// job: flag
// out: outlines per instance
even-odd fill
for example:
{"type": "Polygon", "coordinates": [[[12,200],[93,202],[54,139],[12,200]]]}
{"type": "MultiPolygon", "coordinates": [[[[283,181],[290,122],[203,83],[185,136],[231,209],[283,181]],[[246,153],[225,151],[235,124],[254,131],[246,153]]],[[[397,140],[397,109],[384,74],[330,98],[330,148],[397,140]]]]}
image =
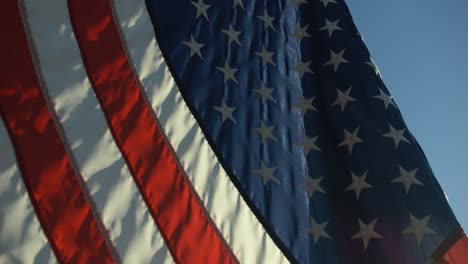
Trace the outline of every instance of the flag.
{"type": "Polygon", "coordinates": [[[2,3],[0,22],[0,62],[2,74],[0,80],[0,263],[431,263],[463,263],[467,261],[468,240],[453,213],[420,147],[406,125],[342,0],[226,1],[202,0],[165,1],[161,0],[79,0],[57,1],[7,0],[2,3]]]}

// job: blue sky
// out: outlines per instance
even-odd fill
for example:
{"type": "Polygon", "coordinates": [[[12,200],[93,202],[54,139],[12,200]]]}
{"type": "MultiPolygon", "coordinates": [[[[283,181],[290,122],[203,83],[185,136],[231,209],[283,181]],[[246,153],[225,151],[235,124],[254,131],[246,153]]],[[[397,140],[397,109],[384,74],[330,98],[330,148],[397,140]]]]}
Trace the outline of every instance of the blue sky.
{"type": "Polygon", "coordinates": [[[468,76],[468,1],[462,0],[348,0],[347,4],[351,10],[354,20],[383,76],[384,81],[404,116],[408,126],[424,150],[439,181],[447,195],[452,208],[463,227],[468,231],[468,76]]]}

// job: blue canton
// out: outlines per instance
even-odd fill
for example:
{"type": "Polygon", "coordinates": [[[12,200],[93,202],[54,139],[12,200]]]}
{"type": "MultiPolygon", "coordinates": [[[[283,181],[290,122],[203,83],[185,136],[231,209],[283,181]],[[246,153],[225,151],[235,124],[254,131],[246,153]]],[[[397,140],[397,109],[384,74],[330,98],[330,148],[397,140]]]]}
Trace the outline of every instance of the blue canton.
{"type": "Polygon", "coordinates": [[[407,128],[401,114],[381,79],[381,75],[354,24],[346,4],[341,0],[292,0],[270,1],[236,0],[200,0],[186,1],[148,0],[147,4],[160,46],[182,94],[228,174],[264,227],[291,262],[308,263],[425,263],[437,247],[459,225],[417,142],[407,128]]]}

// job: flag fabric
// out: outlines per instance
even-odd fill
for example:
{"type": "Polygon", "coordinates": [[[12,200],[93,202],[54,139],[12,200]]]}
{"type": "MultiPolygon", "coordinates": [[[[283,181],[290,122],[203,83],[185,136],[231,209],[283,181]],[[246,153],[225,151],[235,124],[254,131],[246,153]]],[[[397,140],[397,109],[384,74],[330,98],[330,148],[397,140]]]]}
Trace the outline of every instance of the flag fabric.
{"type": "Polygon", "coordinates": [[[176,1],[154,0],[62,0],[5,0],[0,11],[0,63],[1,67],[0,92],[0,263],[464,263],[468,262],[468,241],[415,138],[409,131],[358,31],[343,0],[293,0],[271,1],[235,0],[184,0],[176,1]]]}

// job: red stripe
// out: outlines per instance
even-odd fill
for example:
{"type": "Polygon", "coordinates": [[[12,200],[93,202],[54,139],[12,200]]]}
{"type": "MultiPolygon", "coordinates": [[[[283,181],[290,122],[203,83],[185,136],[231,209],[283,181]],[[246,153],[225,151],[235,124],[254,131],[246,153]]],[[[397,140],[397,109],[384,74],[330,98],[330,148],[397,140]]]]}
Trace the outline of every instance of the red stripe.
{"type": "Polygon", "coordinates": [[[55,126],[40,88],[39,81],[35,71],[26,36],[16,0],[3,1],[0,11],[0,34],[3,38],[0,42],[0,70],[2,74],[0,80],[0,113],[5,123],[14,146],[20,170],[30,198],[45,234],[58,260],[67,263],[113,263],[112,259],[105,242],[82,191],[55,126]]]}
{"type": "Polygon", "coordinates": [[[447,252],[443,257],[442,263],[453,264],[464,264],[468,263],[468,240],[467,236],[462,236],[447,252]]]}
{"type": "Polygon", "coordinates": [[[139,82],[135,78],[123,47],[118,30],[113,19],[111,5],[107,0],[69,0],[69,10],[73,26],[87,71],[114,138],[122,153],[152,215],[175,261],[179,263],[226,263],[233,262],[230,252],[225,246],[197,198],[193,193],[172,153],[171,148],[165,140],[165,136],[160,131],[140,89],[139,82]]]}

